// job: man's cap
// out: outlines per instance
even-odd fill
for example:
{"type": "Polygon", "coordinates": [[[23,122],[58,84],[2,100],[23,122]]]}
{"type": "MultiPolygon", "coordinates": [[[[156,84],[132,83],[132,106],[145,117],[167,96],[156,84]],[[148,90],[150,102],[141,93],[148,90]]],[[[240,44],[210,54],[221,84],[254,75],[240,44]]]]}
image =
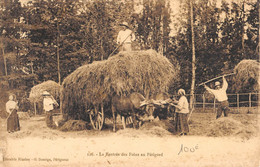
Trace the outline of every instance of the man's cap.
{"type": "Polygon", "coordinates": [[[124,22],[118,25],[129,27],[127,22],[124,22]]]}
{"type": "Polygon", "coordinates": [[[45,91],[41,94],[44,96],[50,96],[50,93],[46,91],[45,91]]]}
{"type": "Polygon", "coordinates": [[[216,81],[215,84],[215,86],[220,86],[220,82],[218,81],[216,81]]]}

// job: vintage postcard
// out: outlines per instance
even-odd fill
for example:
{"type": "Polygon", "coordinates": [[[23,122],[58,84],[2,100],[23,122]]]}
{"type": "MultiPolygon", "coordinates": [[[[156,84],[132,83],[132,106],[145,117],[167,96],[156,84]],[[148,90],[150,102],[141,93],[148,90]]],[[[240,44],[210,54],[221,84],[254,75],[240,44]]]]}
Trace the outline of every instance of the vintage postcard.
{"type": "Polygon", "coordinates": [[[260,158],[259,128],[260,123],[259,106],[259,71],[260,67],[259,16],[259,2],[255,0],[14,0],[1,0],[0,5],[0,147],[0,167],[78,166],[108,166],[187,167],[260,167],[260,158]]]}

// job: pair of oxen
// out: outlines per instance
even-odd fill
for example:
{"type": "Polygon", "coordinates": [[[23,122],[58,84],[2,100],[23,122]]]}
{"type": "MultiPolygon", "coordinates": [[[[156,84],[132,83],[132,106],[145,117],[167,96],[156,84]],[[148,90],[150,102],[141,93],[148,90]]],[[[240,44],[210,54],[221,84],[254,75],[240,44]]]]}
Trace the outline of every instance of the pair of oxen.
{"type": "Polygon", "coordinates": [[[113,130],[115,133],[116,129],[116,122],[117,114],[121,115],[123,127],[125,130],[126,126],[126,119],[131,117],[130,121],[131,119],[133,123],[133,128],[136,129],[139,122],[139,127],[143,121],[151,121],[155,119],[157,117],[159,117],[159,119],[166,119],[169,114],[173,114],[174,112],[174,106],[173,108],[171,104],[173,104],[174,100],[166,93],[161,93],[150,99],[145,99],[145,98],[142,94],[138,93],[133,93],[126,97],[124,97],[116,96],[112,97],[111,104],[112,113],[113,117],[113,130]]]}

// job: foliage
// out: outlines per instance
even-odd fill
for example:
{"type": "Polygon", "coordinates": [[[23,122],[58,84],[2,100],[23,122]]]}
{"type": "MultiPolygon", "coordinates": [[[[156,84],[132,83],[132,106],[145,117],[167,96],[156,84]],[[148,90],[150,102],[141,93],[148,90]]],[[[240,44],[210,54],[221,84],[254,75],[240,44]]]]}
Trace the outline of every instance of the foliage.
{"type": "MultiPolygon", "coordinates": [[[[218,7],[215,1],[207,0],[201,0],[199,1],[195,1],[194,6],[194,16],[196,59],[196,83],[200,83],[209,79],[220,75],[221,74],[232,72],[237,63],[244,59],[257,59],[257,54],[255,51],[258,39],[256,30],[258,25],[258,10],[256,7],[257,2],[233,2],[230,4],[223,0],[221,7],[218,7]]],[[[180,5],[181,11],[179,12],[181,17],[178,18],[181,26],[176,27],[178,34],[172,38],[172,47],[171,51],[176,55],[178,60],[180,61],[182,78],[182,87],[189,90],[191,81],[191,38],[189,6],[189,0],[186,1],[182,1],[180,5]]]]}
{"type": "MultiPolygon", "coordinates": [[[[1,2],[0,9],[1,18],[0,19],[0,75],[15,75],[31,75],[33,72],[38,78],[29,78],[27,87],[31,87],[33,82],[35,84],[48,80],[61,81],[67,76],[80,66],[98,60],[105,60],[116,47],[115,39],[120,28],[119,23],[127,21],[135,32],[137,38],[136,43],[138,49],[153,49],[166,56],[173,64],[179,62],[181,69],[181,81],[179,86],[185,89],[189,92],[191,81],[191,32],[189,4],[189,0],[180,1],[180,9],[177,15],[172,15],[169,0],[146,0],[142,1],[123,0],[97,0],[93,1],[69,0],[54,1],[46,0],[36,0],[30,1],[23,7],[18,0],[6,0],[1,2]],[[171,23],[175,26],[176,34],[170,37],[171,28],[170,28],[171,23]],[[141,6],[142,10],[138,11],[135,10],[136,6],[141,6]],[[172,20],[177,20],[173,24],[172,20]]],[[[223,0],[220,7],[214,0],[194,0],[194,21],[196,56],[196,84],[224,73],[232,72],[235,65],[243,59],[258,59],[258,55],[257,48],[259,39],[258,35],[259,19],[258,4],[256,0],[241,1],[241,2],[236,1],[230,2],[223,0]]]]}

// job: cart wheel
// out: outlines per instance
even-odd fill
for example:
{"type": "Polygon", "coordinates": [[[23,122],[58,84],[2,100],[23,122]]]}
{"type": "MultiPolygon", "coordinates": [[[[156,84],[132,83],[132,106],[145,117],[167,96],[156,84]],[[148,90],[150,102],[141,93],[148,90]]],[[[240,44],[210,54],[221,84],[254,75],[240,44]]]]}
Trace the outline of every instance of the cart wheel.
{"type": "Polygon", "coordinates": [[[101,109],[99,112],[98,110],[95,106],[94,110],[92,109],[89,114],[91,123],[94,129],[97,130],[101,130],[103,126],[104,122],[104,112],[103,107],[101,104],[101,109]]]}

